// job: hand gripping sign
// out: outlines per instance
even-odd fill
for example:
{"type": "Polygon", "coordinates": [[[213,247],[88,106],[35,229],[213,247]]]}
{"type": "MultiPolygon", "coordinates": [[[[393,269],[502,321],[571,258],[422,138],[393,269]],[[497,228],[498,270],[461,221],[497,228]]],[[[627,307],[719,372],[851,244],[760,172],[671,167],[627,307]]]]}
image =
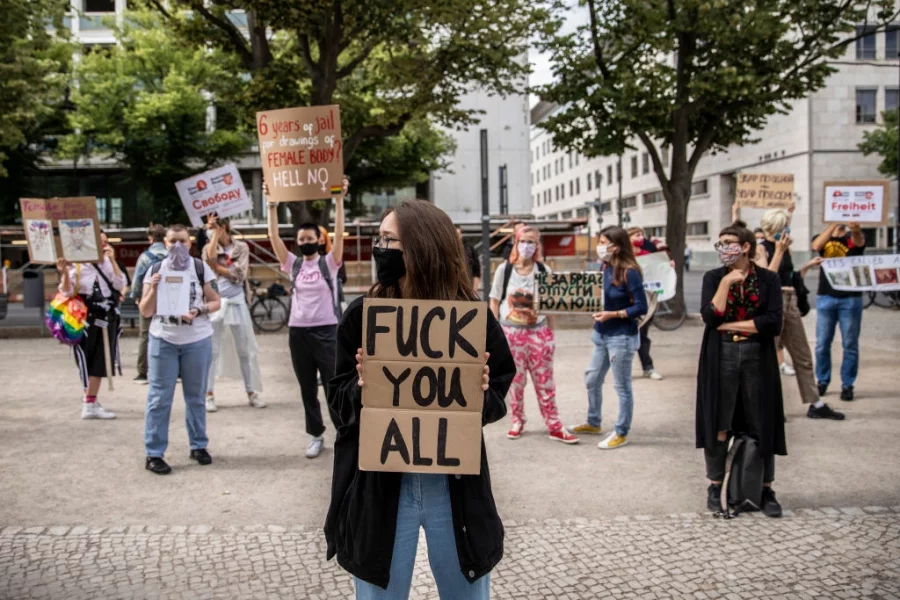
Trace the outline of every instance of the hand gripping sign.
{"type": "Polygon", "coordinates": [[[480,474],[482,410],[484,395],[482,384],[486,338],[487,305],[480,302],[460,302],[366,299],[363,306],[363,379],[359,450],[359,469],[369,471],[459,474],[480,474]]]}

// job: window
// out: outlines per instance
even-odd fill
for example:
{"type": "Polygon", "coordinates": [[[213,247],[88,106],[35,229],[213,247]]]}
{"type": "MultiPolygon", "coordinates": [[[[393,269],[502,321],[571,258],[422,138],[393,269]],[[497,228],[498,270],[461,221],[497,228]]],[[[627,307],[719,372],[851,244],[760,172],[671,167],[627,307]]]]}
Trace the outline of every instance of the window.
{"type": "Polygon", "coordinates": [[[556,160],[554,160],[554,175],[558,175],[559,171],[558,165],[558,161],[556,160]]]}
{"type": "Polygon", "coordinates": [[[570,180],[569,185],[569,193],[570,197],[574,195],[574,181],[572,180],[570,180]]]}
{"type": "Polygon", "coordinates": [[[537,171],[535,174],[535,183],[539,183],[540,181],[540,171],[537,171]]]}
{"type": "Polygon", "coordinates": [[[575,165],[578,166],[579,164],[579,156],[577,153],[575,156],[575,165]]]}
{"type": "Polygon", "coordinates": [[[607,178],[609,185],[612,185],[613,181],[613,168],[610,164],[607,168],[607,178]]]}
{"type": "Polygon", "coordinates": [[[115,13],[115,0],[84,0],[84,12],[104,12],[115,13]]]}
{"type": "Polygon", "coordinates": [[[560,199],[565,199],[565,184],[560,184],[560,199]]]}
{"type": "MultiPolygon", "coordinates": [[[[602,181],[602,176],[599,169],[594,171],[595,186],[598,190],[600,188],[602,181]]],[[[611,180],[611,176],[610,174],[610,178],[611,180]]]]}
{"type": "Polygon", "coordinates": [[[638,159],[637,155],[631,157],[631,177],[636,178],[638,174],[638,159]]]}
{"type": "Polygon", "coordinates": [[[604,214],[610,212],[611,210],[611,202],[605,202],[600,205],[599,212],[600,214],[604,214]]]}
{"type": "Polygon", "coordinates": [[[856,123],[875,123],[877,118],[876,109],[877,89],[856,89],[856,123]]]}
{"type": "Polygon", "coordinates": [[[662,155],[661,160],[664,166],[668,166],[669,162],[669,150],[667,146],[662,148],[661,155],[662,155]]]}
{"type": "Polygon", "coordinates": [[[587,191],[591,191],[592,187],[592,178],[591,174],[588,174],[586,178],[586,187],[587,191]]]}
{"type": "Polygon", "coordinates": [[[900,53],[900,28],[896,27],[890,27],[885,32],[885,60],[893,60],[898,58],[898,53],[900,53]]]}
{"type": "Polygon", "coordinates": [[[898,108],[898,100],[900,100],[900,95],[897,88],[885,88],[885,110],[894,110],[898,108]]]}
{"type": "Polygon", "coordinates": [[[554,200],[558,201],[559,199],[559,186],[555,186],[554,191],[554,200]]]}
{"type": "Polygon", "coordinates": [[[642,173],[645,174],[649,173],[650,167],[649,153],[644,152],[642,156],[642,173]]]}
{"type": "Polygon", "coordinates": [[[575,218],[587,218],[589,215],[589,208],[585,207],[583,208],[577,209],[574,214],[575,218]]]}
{"type": "Polygon", "coordinates": [[[708,193],[708,184],[707,180],[702,180],[693,183],[691,189],[691,195],[694,196],[704,195],[708,193]]]}
{"type": "Polygon", "coordinates": [[[666,226],[651,226],[644,228],[645,233],[645,237],[650,238],[665,238],[666,232],[666,226]]]}
{"type": "Polygon", "coordinates": [[[568,155],[568,160],[570,170],[573,166],[573,156],[571,152],[568,155]]]}
{"type": "Polygon", "coordinates": [[[687,236],[704,236],[708,235],[708,222],[695,222],[693,223],[688,223],[687,228],[687,236]]]}
{"type": "Polygon", "coordinates": [[[565,158],[561,157],[559,159],[559,169],[560,173],[563,173],[565,168],[565,164],[564,159],[565,158]]]}
{"type": "Polygon", "coordinates": [[[620,204],[620,205],[623,210],[637,207],[637,200],[636,196],[629,196],[631,197],[622,198],[620,204]]]}
{"type": "Polygon", "coordinates": [[[644,195],[644,206],[646,206],[661,203],[664,201],[664,197],[662,191],[656,191],[644,195]]]}
{"type": "Polygon", "coordinates": [[[580,178],[576,178],[575,181],[575,191],[576,195],[579,194],[580,194],[580,178]]]}
{"type": "Polygon", "coordinates": [[[871,60],[876,58],[876,37],[874,33],[868,33],[874,31],[876,27],[857,26],[856,30],[859,37],[856,41],[856,60],[871,60]]]}

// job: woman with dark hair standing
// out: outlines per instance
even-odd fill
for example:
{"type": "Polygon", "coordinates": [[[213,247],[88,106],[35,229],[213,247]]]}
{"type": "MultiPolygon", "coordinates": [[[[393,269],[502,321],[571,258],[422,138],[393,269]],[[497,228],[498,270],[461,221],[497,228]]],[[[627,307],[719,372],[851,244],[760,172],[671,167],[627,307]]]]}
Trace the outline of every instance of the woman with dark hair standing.
{"type": "Polygon", "coordinates": [[[699,363],[696,414],[696,447],[704,449],[707,475],[710,482],[707,495],[708,509],[719,512],[722,481],[725,475],[729,436],[739,432],[747,433],[757,439],[765,461],[762,512],[771,517],[780,517],[782,512],[771,486],[774,479],[774,454],[786,455],[782,391],[774,339],[781,333],[783,316],[782,290],[778,274],[756,265],[751,259],[757,246],[753,232],[743,226],[733,225],[722,230],[715,248],[723,266],[705,273],[702,286],[701,313],[705,327],[699,363]]]}
{"type": "Polygon", "coordinates": [[[612,368],[615,388],[619,399],[619,415],[613,432],[597,445],[601,449],[615,449],[627,444],[627,437],[630,430],[633,412],[633,402],[631,368],[633,357],[641,345],[637,320],[648,312],[648,307],[641,271],[637,263],[629,234],[621,227],[609,227],[600,232],[597,256],[603,263],[604,310],[593,315],[595,322],[592,337],[594,348],[590,364],[585,373],[589,407],[586,423],[575,428],[576,433],[601,435],[602,386],[608,371],[612,368]]]}
{"type": "MultiPolygon", "coordinates": [[[[358,469],[361,401],[363,298],[358,298],[348,307],[339,326],[336,373],[328,388],[328,405],[337,427],[331,502],[325,526],[328,559],[336,555],[340,565],[356,577],[356,598],[408,598],[420,528],[425,528],[431,567],[441,598],[490,598],[489,574],[503,555],[503,529],[493,498],[486,454],[482,443],[480,475],[417,474],[362,471],[358,469]]],[[[448,301],[475,301],[462,247],[450,218],[431,203],[421,201],[402,202],[384,217],[373,253],[378,281],[369,291],[367,297],[448,301]]],[[[487,327],[482,424],[498,422],[506,413],[504,398],[515,373],[515,366],[500,325],[489,315],[487,327]]]]}

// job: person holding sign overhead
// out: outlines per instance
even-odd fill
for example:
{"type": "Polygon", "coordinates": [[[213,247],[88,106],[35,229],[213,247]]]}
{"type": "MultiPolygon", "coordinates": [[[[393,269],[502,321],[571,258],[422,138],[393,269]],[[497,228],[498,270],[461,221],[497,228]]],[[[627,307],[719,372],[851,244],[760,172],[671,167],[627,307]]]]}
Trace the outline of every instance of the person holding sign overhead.
{"type": "Polygon", "coordinates": [[[598,435],[602,434],[602,385],[609,370],[613,370],[614,384],[619,400],[619,415],[613,432],[597,445],[601,449],[615,449],[628,444],[627,437],[631,427],[634,400],[632,391],[631,370],[632,361],[641,344],[637,321],[649,310],[642,276],[628,232],[622,228],[613,226],[601,231],[596,254],[603,264],[604,310],[593,315],[595,323],[592,338],[594,349],[590,364],[585,373],[589,407],[586,423],[575,428],[574,432],[598,435]]]}
{"type": "MultiPolygon", "coordinates": [[[[455,475],[428,473],[428,468],[402,473],[360,470],[360,428],[364,387],[363,298],[351,302],[339,325],[336,373],[328,389],[328,406],[338,427],[331,500],[325,525],[328,560],[337,555],[338,563],[355,577],[357,599],[408,598],[420,529],[424,527],[432,572],[441,598],[489,599],[490,595],[489,574],[503,556],[503,529],[492,494],[487,458],[482,440],[480,455],[480,472],[476,475],[455,475]]],[[[427,201],[402,201],[383,218],[380,235],[373,250],[377,279],[367,298],[446,302],[479,300],[472,289],[462,247],[449,216],[427,201]]],[[[486,364],[480,371],[481,426],[501,420],[507,411],[504,399],[516,370],[505,336],[496,320],[488,314],[484,342],[486,364]]],[[[447,347],[447,338],[426,340],[413,337],[413,343],[424,348],[447,347]]],[[[421,318],[422,336],[436,327],[421,318]]],[[[428,452],[434,457],[434,440],[430,438],[428,452]]],[[[450,343],[463,346],[458,335],[450,343]]]]}
{"type": "MultiPolygon", "coordinates": [[[[305,454],[310,459],[318,457],[323,450],[325,429],[318,397],[318,376],[326,387],[334,374],[336,333],[340,313],[337,279],[342,262],[344,239],[344,199],[350,182],[345,176],[341,194],[335,197],[335,236],[331,254],[319,255],[321,233],[318,225],[312,223],[300,225],[295,236],[300,257],[289,251],[280,236],[278,226],[277,203],[268,202],[268,235],[282,271],[290,275],[292,285],[289,323],[289,345],[294,372],[299,383],[305,411],[306,431],[310,437],[305,454]]],[[[268,197],[269,187],[264,183],[264,192],[268,197]]]]}
{"type": "Polygon", "coordinates": [[[516,361],[517,373],[510,389],[511,427],[506,435],[510,440],[520,439],[525,427],[524,396],[527,374],[530,373],[537,396],[540,410],[548,430],[550,439],[568,444],[578,443],[578,437],[567,431],[560,420],[556,403],[556,387],[553,374],[553,361],[555,349],[555,336],[547,316],[538,314],[534,306],[538,293],[536,273],[550,273],[549,268],[541,261],[540,234],[537,229],[525,226],[518,230],[509,260],[496,269],[490,293],[490,304],[493,314],[500,322],[516,361]]]}

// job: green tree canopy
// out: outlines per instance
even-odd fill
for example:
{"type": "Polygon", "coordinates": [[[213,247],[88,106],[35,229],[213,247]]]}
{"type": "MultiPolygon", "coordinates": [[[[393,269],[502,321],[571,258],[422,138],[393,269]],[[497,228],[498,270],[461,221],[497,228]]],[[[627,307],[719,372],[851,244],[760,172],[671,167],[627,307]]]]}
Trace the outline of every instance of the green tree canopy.
{"type": "Polygon", "coordinates": [[[878,169],[880,173],[893,179],[897,177],[900,166],[898,162],[898,111],[894,109],[882,113],[883,122],[877,129],[863,132],[863,140],[858,146],[865,156],[873,154],[879,155],[882,159],[878,169]]]}

